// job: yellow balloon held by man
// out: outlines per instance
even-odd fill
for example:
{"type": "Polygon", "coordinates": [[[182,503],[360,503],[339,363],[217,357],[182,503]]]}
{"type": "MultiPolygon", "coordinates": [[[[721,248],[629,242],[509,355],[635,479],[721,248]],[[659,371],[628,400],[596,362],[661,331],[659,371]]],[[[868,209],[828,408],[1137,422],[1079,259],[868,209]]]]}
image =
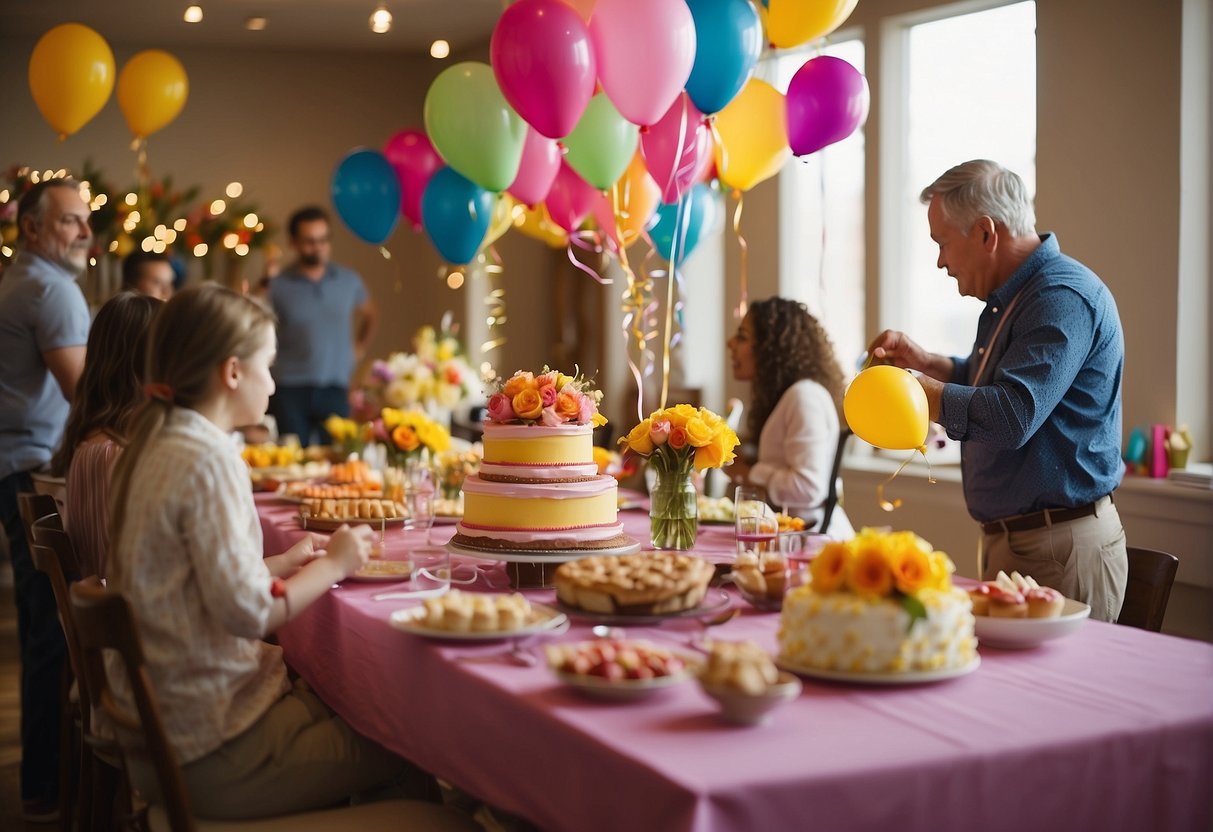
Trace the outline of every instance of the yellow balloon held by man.
{"type": "Polygon", "coordinates": [[[174,56],[162,50],[149,49],[132,56],[123,67],[118,79],[117,97],[131,133],[137,139],[145,138],[173,121],[184,107],[188,94],[188,81],[184,67],[174,56]]]}
{"type": "Polygon", "coordinates": [[[926,394],[918,380],[907,370],[888,365],[877,365],[861,371],[851,383],[844,396],[844,413],[847,423],[857,436],[874,446],[888,450],[922,450],[925,454],[925,444],[929,426],[929,409],[926,394]]]}
{"type": "Polygon", "coordinates": [[[77,23],[65,23],[51,29],[42,36],[35,46],[29,61],[29,83],[32,96],[40,112],[62,140],[78,131],[102,109],[112,93],[115,82],[115,66],[113,54],[107,42],[93,29],[77,23]]]}

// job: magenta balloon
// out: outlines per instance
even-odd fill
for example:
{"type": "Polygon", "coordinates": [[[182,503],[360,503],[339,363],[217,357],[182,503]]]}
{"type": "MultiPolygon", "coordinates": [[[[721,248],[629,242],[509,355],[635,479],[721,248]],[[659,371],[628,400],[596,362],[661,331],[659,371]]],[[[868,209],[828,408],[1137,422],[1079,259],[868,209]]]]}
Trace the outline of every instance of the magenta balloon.
{"type": "Polygon", "coordinates": [[[703,116],[685,92],[680,94],[668,111],[660,120],[641,135],[641,150],[649,173],[662,191],[660,200],[667,204],[674,203],[694,183],[696,174],[702,172],[704,157],[711,154],[710,133],[703,122],[703,116]]]}
{"type": "Polygon", "coordinates": [[[604,91],[619,112],[629,121],[642,126],[654,125],[668,111],[689,79],[696,52],[696,32],[693,18],[685,0],[597,0],[590,22],[591,36],[598,63],[598,75],[604,91]]]}
{"type": "Polygon", "coordinates": [[[490,61],[502,93],[516,112],[544,136],[555,139],[568,135],[577,124],[596,88],[597,64],[588,28],[576,10],[560,0],[520,0],[504,10],[496,25],[491,40],[490,61]]]}
{"type": "Polygon", "coordinates": [[[532,209],[545,200],[559,169],[562,159],[561,149],[556,140],[543,136],[533,127],[529,127],[524,144],[519,170],[514,182],[508,188],[509,193],[532,209]]]}
{"type": "Polygon", "coordinates": [[[599,192],[581,178],[563,159],[546,200],[548,211],[554,222],[568,232],[575,232],[593,208],[599,192]]]}
{"type": "Polygon", "coordinates": [[[786,98],[788,139],[793,155],[800,156],[810,154],[847,137],[865,121],[869,110],[870,96],[865,77],[846,61],[832,56],[819,56],[806,62],[792,78],[786,98]]]}
{"type": "Polygon", "coordinates": [[[610,195],[602,193],[597,193],[593,204],[592,215],[603,234],[603,240],[611,252],[617,252],[620,244],[617,235],[617,222],[610,195]]]}
{"type": "Polygon", "coordinates": [[[427,184],[434,173],[445,165],[423,130],[407,129],[399,132],[389,139],[384,148],[384,154],[395,171],[401,187],[401,212],[411,223],[414,231],[420,231],[422,226],[421,200],[427,184]]]}

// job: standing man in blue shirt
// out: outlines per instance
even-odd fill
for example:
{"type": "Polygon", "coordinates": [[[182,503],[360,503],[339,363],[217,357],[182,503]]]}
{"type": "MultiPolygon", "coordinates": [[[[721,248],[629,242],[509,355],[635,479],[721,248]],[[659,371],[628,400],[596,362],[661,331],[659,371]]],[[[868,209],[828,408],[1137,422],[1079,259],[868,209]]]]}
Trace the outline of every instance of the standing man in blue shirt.
{"type": "Polygon", "coordinates": [[[90,210],[80,195],[80,185],[69,179],[49,179],[37,184],[22,196],[18,206],[19,254],[0,279],[0,515],[8,541],[13,568],[21,659],[22,817],[36,822],[56,819],[59,784],[60,679],[67,652],[49,579],[34,568],[18,509],[17,493],[33,490],[31,472],[48,464],[61,439],[72,398],[84,364],[90,320],[88,306],[75,278],[86,270],[92,237],[89,225],[90,210]]]}
{"type": "Polygon", "coordinates": [[[968,359],[927,352],[901,332],[885,331],[869,347],[874,358],[919,371],[933,420],[940,423],[951,438],[962,441],[962,471],[967,510],[983,527],[984,578],[1014,569],[1091,606],[1091,618],[1115,622],[1122,606],[1127,578],[1126,536],[1110,493],[1121,483],[1121,390],[1125,344],[1116,305],[1107,287],[1088,267],[1062,254],[1055,234],[1036,235],[1033,206],[1020,177],[992,161],[975,160],[954,167],[922,191],[932,238],[939,246],[938,266],[956,279],[960,293],[987,302],[978,322],[976,341],[968,359]]]}
{"type": "Polygon", "coordinates": [[[378,310],[357,273],[331,261],[330,221],[326,212],[319,207],[304,207],[289,219],[290,242],[298,258],[268,283],[268,298],[278,318],[278,350],[273,372],[277,389],[270,401],[270,414],[275,418],[280,434],[296,434],[304,447],[315,441],[326,443],[330,441],[322,423],[331,414],[349,416],[349,383],[357,361],[363,357],[378,321],[378,310]]]}

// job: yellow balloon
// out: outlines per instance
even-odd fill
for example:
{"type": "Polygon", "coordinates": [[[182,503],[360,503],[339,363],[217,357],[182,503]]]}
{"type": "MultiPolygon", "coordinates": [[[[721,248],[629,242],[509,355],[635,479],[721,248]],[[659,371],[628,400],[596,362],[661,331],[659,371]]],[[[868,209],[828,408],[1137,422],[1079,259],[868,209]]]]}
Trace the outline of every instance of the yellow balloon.
{"type": "Polygon", "coordinates": [[[924,448],[929,426],[929,409],[925,392],[917,379],[907,370],[887,365],[876,365],[861,372],[851,383],[844,396],[844,415],[849,426],[860,438],[875,446],[889,450],[912,450],[924,448]]]}
{"type": "Polygon", "coordinates": [[[180,112],[185,105],[188,94],[188,80],[183,66],[174,56],[162,50],[153,49],[140,52],[130,58],[122,69],[118,79],[117,97],[129,128],[136,138],[143,138],[169,124],[180,112]]]}
{"type": "Polygon", "coordinates": [[[787,121],[785,97],[768,83],[759,79],[751,79],[742,90],[716,117],[716,128],[720,137],[715,153],[716,166],[720,181],[727,187],[745,191],[777,173],[791,153],[787,140],[787,121]]]}
{"type": "Polygon", "coordinates": [[[859,0],[770,0],[766,18],[766,27],[769,43],[778,48],[790,48],[828,35],[849,17],[859,0]]]}
{"type": "Polygon", "coordinates": [[[32,95],[39,110],[62,140],[77,131],[100,111],[109,98],[115,83],[115,65],[112,51],[104,39],[91,28],[77,23],[65,23],[48,30],[37,42],[29,61],[29,82],[32,95]]]}
{"type": "Polygon", "coordinates": [[[540,205],[532,209],[519,203],[513,212],[514,216],[514,225],[525,235],[543,242],[553,249],[564,248],[568,243],[567,233],[552,220],[546,206],[540,205]]]}
{"type": "Polygon", "coordinates": [[[482,243],[481,248],[490,246],[506,233],[513,224],[514,219],[513,210],[516,203],[510,195],[503,192],[499,196],[494,207],[488,230],[482,243]]]}

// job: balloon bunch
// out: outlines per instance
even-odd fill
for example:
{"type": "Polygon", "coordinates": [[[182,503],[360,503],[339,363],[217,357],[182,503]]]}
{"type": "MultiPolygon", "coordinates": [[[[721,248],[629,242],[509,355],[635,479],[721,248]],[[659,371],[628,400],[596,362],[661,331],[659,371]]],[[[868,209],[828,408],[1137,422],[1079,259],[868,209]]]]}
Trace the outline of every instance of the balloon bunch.
{"type": "MultiPolygon", "coordinates": [[[[63,140],[83,127],[104,107],[115,87],[115,65],[113,53],[104,38],[91,28],[77,23],[64,23],[46,32],[36,44],[29,61],[29,82],[32,95],[42,115],[63,140]]],[[[170,123],[182,111],[188,95],[188,81],[184,68],[176,58],[163,50],[151,49],[137,53],[129,59],[117,76],[118,101],[133,137],[138,142],[170,123]]]]}

